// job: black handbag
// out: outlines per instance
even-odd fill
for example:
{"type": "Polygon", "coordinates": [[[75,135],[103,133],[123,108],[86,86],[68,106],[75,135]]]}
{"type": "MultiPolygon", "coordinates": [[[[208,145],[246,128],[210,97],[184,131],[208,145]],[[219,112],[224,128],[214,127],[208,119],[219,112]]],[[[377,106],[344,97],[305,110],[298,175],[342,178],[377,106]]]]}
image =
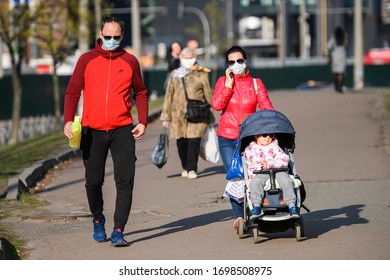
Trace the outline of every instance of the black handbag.
{"type": "Polygon", "coordinates": [[[210,115],[210,111],[211,105],[208,103],[200,100],[188,99],[188,97],[184,80],[184,78],[182,78],[183,85],[184,87],[184,91],[187,102],[187,110],[185,116],[188,122],[198,123],[201,122],[207,122],[209,119],[210,115]]]}

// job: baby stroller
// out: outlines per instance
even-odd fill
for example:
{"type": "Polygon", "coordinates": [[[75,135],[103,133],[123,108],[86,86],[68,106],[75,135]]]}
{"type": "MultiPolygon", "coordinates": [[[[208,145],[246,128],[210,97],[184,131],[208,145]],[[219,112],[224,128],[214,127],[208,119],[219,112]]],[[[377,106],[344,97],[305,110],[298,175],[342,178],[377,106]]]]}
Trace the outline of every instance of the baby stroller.
{"type": "Polygon", "coordinates": [[[244,160],[242,158],[244,174],[244,178],[246,183],[244,195],[244,219],[239,222],[238,229],[239,238],[243,238],[245,232],[252,231],[254,244],[259,241],[259,232],[271,233],[288,231],[291,227],[295,232],[296,241],[300,241],[304,233],[303,221],[302,217],[298,218],[294,218],[290,217],[289,210],[283,199],[282,192],[277,186],[275,178],[276,173],[287,171],[294,183],[296,198],[297,196],[296,206],[299,212],[302,206],[309,213],[309,209],[302,204],[306,196],[304,185],[297,172],[294,160],[293,154],[295,147],[295,131],[291,123],[285,115],[278,111],[266,110],[262,110],[254,113],[244,120],[240,128],[239,141],[238,146],[241,154],[254,138],[258,134],[274,134],[278,141],[279,145],[289,157],[289,164],[288,168],[279,168],[259,170],[253,173],[269,174],[270,177],[264,189],[265,191],[262,204],[264,215],[254,219],[250,219],[250,214],[253,207],[249,198],[249,194],[247,168],[244,160]]]}

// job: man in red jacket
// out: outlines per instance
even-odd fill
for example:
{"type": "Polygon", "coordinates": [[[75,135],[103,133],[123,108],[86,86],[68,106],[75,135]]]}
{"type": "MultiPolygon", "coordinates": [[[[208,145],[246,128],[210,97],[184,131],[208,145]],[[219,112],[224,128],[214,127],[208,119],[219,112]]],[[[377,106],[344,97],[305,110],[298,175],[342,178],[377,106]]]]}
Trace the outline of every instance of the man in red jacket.
{"type": "Polygon", "coordinates": [[[82,55],[78,61],[65,93],[64,112],[64,133],[69,139],[73,137],[71,127],[82,90],[83,93],[82,134],[80,148],[82,150],[86,181],[85,186],[90,210],[93,216],[93,237],[96,242],[106,241],[105,218],[103,214],[103,199],[102,188],[104,180],[106,160],[109,150],[113,160],[116,189],[116,198],[114,218],[114,228],[110,239],[113,246],[117,247],[129,245],[122,235],[130,213],[135,171],[135,141],[143,137],[148,120],[148,103],[147,90],[142,81],[140,66],[136,58],[124,50],[120,45],[124,32],[124,22],[117,18],[109,17],[103,20],[99,38],[94,49],[82,55]],[[135,125],[131,113],[132,107],[130,97],[132,88],[137,109],[139,123],[135,125]]]}

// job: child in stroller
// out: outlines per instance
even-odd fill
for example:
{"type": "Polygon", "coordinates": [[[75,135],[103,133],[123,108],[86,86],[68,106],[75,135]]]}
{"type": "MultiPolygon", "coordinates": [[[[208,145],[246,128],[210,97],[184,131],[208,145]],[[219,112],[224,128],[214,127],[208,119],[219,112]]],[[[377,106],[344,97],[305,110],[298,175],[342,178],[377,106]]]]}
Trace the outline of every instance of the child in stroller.
{"type": "Polygon", "coordinates": [[[299,210],[303,207],[308,213],[310,210],[302,204],[306,196],[304,185],[297,172],[293,154],[295,147],[295,130],[288,118],[281,112],[274,110],[260,110],[247,117],[242,123],[240,129],[238,145],[238,149],[242,156],[242,160],[245,184],[244,191],[244,219],[238,224],[238,235],[241,239],[248,230],[252,230],[254,243],[258,242],[259,232],[271,233],[278,232],[284,232],[291,228],[295,231],[295,236],[298,242],[303,235],[303,220],[299,210]],[[267,152],[250,160],[251,156],[249,150],[251,146],[257,149],[267,147],[267,152]],[[272,144],[266,146],[261,146],[256,143],[258,139],[263,138],[272,144]],[[274,157],[269,154],[270,150],[278,152],[276,156],[278,163],[275,163],[274,157]],[[244,152],[247,148],[248,152],[245,159],[244,152]],[[267,179],[265,186],[263,180],[267,179]],[[249,168],[246,166],[249,162],[249,168]],[[264,161],[260,159],[264,157],[264,161]]]}
{"type": "MultiPolygon", "coordinates": [[[[243,158],[247,166],[250,198],[253,206],[250,218],[252,220],[263,215],[261,204],[263,200],[265,184],[269,179],[269,175],[265,174],[254,174],[255,171],[260,169],[281,168],[288,168],[289,157],[279,146],[275,134],[271,133],[272,134],[258,134],[254,136],[254,140],[245,148],[243,158]]],[[[289,207],[289,213],[292,218],[300,218],[296,206],[296,195],[295,195],[293,182],[286,171],[275,173],[276,179],[283,194],[283,199],[289,207]]]]}

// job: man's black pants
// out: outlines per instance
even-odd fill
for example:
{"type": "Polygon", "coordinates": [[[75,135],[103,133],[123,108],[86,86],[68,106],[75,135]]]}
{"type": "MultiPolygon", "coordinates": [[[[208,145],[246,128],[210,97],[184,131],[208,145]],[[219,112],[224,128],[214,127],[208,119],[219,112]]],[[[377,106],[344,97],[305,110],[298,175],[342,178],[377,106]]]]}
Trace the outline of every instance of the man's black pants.
{"type": "Polygon", "coordinates": [[[107,131],[98,130],[87,128],[83,128],[83,133],[80,148],[83,153],[83,162],[85,167],[86,191],[90,210],[94,218],[103,218],[103,196],[102,187],[104,182],[105,172],[105,167],[108,151],[110,151],[112,157],[114,170],[114,176],[116,187],[116,198],[114,218],[114,227],[124,230],[126,224],[131,210],[136,158],[135,153],[135,140],[131,132],[132,125],[126,126],[107,131]]]}

